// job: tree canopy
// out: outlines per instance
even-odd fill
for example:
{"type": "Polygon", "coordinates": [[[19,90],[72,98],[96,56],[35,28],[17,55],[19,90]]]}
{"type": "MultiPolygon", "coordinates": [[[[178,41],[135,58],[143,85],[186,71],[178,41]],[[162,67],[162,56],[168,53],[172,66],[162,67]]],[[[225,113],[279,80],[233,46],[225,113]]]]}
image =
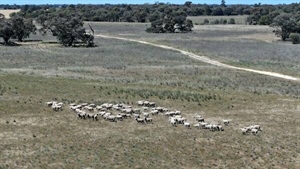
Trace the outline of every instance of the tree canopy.
{"type": "MultiPolygon", "coordinates": [[[[81,24],[75,20],[88,21],[129,22],[151,22],[151,27],[146,30],[149,32],[154,32],[158,33],[169,32],[189,32],[193,26],[192,21],[185,19],[189,16],[217,16],[248,15],[246,22],[252,25],[269,25],[275,29],[275,34],[285,40],[289,38],[290,33],[299,33],[300,22],[300,3],[271,5],[258,3],[251,5],[244,5],[240,4],[232,5],[226,5],[225,0],[221,0],[221,4],[195,4],[188,0],[183,4],[174,4],[157,2],[153,4],[107,4],[93,5],[89,4],[67,5],[11,5],[2,5],[3,8],[10,9],[21,8],[20,12],[11,14],[10,17],[20,16],[45,22],[40,22],[45,30],[53,30],[53,35],[57,36],[59,41],[66,46],[76,43],[78,41],[88,41],[92,43],[93,37],[91,33],[87,33],[83,30],[81,24]],[[67,20],[61,19],[59,15],[66,15],[72,16],[67,20]],[[53,20],[59,23],[67,23],[63,26],[55,24],[53,20]],[[71,28],[67,25],[74,25],[78,24],[78,27],[71,28]]],[[[234,19],[228,20],[214,20],[208,24],[235,24],[234,19]]],[[[2,23],[2,29],[7,27],[11,23],[2,23]]]]}
{"type": "Polygon", "coordinates": [[[183,13],[170,11],[168,14],[164,15],[155,14],[155,18],[154,16],[151,23],[151,27],[146,29],[146,32],[153,33],[167,33],[184,32],[188,32],[192,31],[193,26],[193,22],[191,20],[187,19],[185,14],[183,13]]]}
{"type": "Polygon", "coordinates": [[[81,42],[85,44],[88,47],[94,46],[93,39],[94,41],[93,30],[91,26],[90,25],[91,32],[87,33],[84,27],[84,23],[82,18],[73,10],[65,13],[60,13],[53,15],[40,15],[36,20],[41,26],[42,27],[38,30],[44,34],[51,32],[53,36],[56,36],[59,42],[64,46],[74,46],[76,43],[81,42]]]}
{"type": "Polygon", "coordinates": [[[19,16],[14,17],[9,19],[5,19],[3,15],[2,17],[0,14],[0,37],[2,37],[4,41],[4,45],[10,45],[10,39],[13,38],[18,39],[16,40],[21,41],[25,38],[28,38],[31,33],[35,33],[36,29],[35,25],[33,24],[32,19],[25,19],[19,16]]]}
{"type": "Polygon", "coordinates": [[[11,20],[5,19],[1,19],[0,22],[0,37],[2,37],[4,41],[4,45],[8,45],[10,44],[10,40],[14,34],[14,32],[12,28],[12,25],[11,20]]]}
{"type": "Polygon", "coordinates": [[[17,39],[20,42],[22,42],[24,38],[28,38],[32,32],[34,35],[36,31],[36,28],[34,24],[32,19],[25,19],[19,16],[14,16],[16,17],[11,18],[12,26],[12,28],[14,32],[13,38],[17,39]]]}
{"type": "Polygon", "coordinates": [[[161,15],[168,14],[168,11],[180,12],[184,12],[188,16],[201,16],[220,15],[218,16],[227,15],[229,16],[234,15],[251,15],[256,16],[255,20],[251,23],[258,24],[264,24],[267,22],[258,22],[262,16],[271,15],[272,12],[276,11],[280,13],[291,13],[299,11],[300,7],[300,4],[296,3],[290,4],[268,5],[264,4],[244,5],[240,4],[232,5],[226,5],[224,0],[221,0],[221,4],[214,4],[210,5],[206,4],[195,4],[190,1],[187,1],[183,4],[174,4],[157,2],[153,4],[104,4],[94,5],[90,4],[66,5],[25,5],[19,6],[21,10],[19,14],[23,15],[27,18],[37,18],[41,15],[46,14],[52,14],[64,12],[68,12],[71,8],[77,12],[81,16],[84,21],[95,21],[118,22],[150,22],[153,13],[158,13],[161,15]]]}
{"type": "Polygon", "coordinates": [[[275,28],[275,35],[279,36],[284,41],[288,38],[289,38],[290,33],[300,32],[298,31],[300,31],[297,26],[297,22],[299,22],[299,21],[294,15],[290,14],[289,14],[284,13],[279,15],[274,18],[272,24],[270,26],[275,28]]]}

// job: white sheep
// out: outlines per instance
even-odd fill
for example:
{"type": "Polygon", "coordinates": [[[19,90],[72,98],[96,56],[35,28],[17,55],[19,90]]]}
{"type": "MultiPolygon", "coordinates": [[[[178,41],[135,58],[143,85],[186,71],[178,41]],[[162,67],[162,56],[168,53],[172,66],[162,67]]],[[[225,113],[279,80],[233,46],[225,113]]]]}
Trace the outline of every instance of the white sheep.
{"type": "Polygon", "coordinates": [[[225,120],[225,118],[223,121],[224,125],[227,125],[225,126],[229,125],[230,121],[231,120],[225,120]]]}
{"type": "Polygon", "coordinates": [[[259,130],[255,128],[253,128],[252,130],[251,128],[251,133],[255,135],[258,134],[259,130]]]}
{"type": "Polygon", "coordinates": [[[133,113],[134,118],[139,118],[140,116],[140,115],[135,113],[134,115],[133,113]]]}
{"type": "Polygon", "coordinates": [[[207,123],[202,122],[198,124],[200,124],[202,126],[200,127],[205,129],[207,127],[205,126],[209,124],[207,123]]]}
{"type": "Polygon", "coordinates": [[[171,121],[170,119],[170,123],[171,125],[176,127],[176,122],[173,118],[171,121]]]}
{"type": "Polygon", "coordinates": [[[217,131],[218,129],[218,125],[214,124],[212,124],[210,130],[213,131],[217,131]]]}
{"type": "Polygon", "coordinates": [[[218,131],[224,131],[224,128],[220,125],[217,126],[218,131]]]}
{"type": "Polygon", "coordinates": [[[194,124],[194,127],[198,128],[199,130],[201,126],[199,123],[195,123],[197,124],[194,124]]]}
{"type": "Polygon", "coordinates": [[[193,117],[195,118],[193,119],[198,119],[203,117],[201,115],[197,115],[193,117]]]}
{"type": "Polygon", "coordinates": [[[70,103],[69,106],[76,106],[76,104],[74,103],[70,103]]]}
{"type": "Polygon", "coordinates": [[[144,101],[137,101],[138,106],[143,106],[144,105],[144,101]]]}
{"type": "Polygon", "coordinates": [[[184,124],[184,123],[186,120],[186,118],[177,118],[175,119],[176,123],[180,124],[184,124]]]}
{"type": "Polygon", "coordinates": [[[139,124],[140,123],[144,124],[145,123],[144,119],[140,118],[136,118],[136,120],[139,124]]]}
{"type": "Polygon", "coordinates": [[[184,126],[188,128],[190,128],[190,123],[188,122],[184,122],[184,126]]]}
{"type": "Polygon", "coordinates": [[[116,117],[112,115],[109,115],[106,119],[111,122],[117,122],[116,117]]]}
{"type": "Polygon", "coordinates": [[[259,130],[261,130],[260,125],[252,125],[252,128],[259,130]]]}
{"type": "Polygon", "coordinates": [[[153,115],[157,115],[159,113],[158,110],[152,110],[151,113],[153,115]]]}
{"type": "Polygon", "coordinates": [[[122,121],[123,120],[123,116],[121,115],[116,115],[116,117],[115,115],[116,119],[122,121]]]}
{"type": "Polygon", "coordinates": [[[174,115],[180,115],[181,113],[181,111],[176,111],[175,110],[174,115]]]}
{"type": "Polygon", "coordinates": [[[143,105],[145,106],[149,106],[149,101],[144,101],[143,105]]]}
{"type": "Polygon", "coordinates": [[[94,114],[93,119],[94,120],[98,121],[98,115],[96,114],[94,114]]]}
{"type": "Polygon", "coordinates": [[[152,118],[149,118],[145,117],[145,122],[148,123],[153,123],[153,122],[152,118]]]}
{"type": "Polygon", "coordinates": [[[248,133],[249,132],[249,128],[246,127],[244,128],[239,129],[243,132],[241,133],[244,134],[244,135],[248,133]]]}
{"type": "Polygon", "coordinates": [[[54,102],[52,101],[48,102],[45,103],[50,107],[52,106],[54,102]]]}
{"type": "Polygon", "coordinates": [[[98,113],[98,115],[103,116],[107,113],[104,111],[102,111],[98,113]]]}
{"type": "Polygon", "coordinates": [[[212,125],[210,124],[206,124],[204,128],[207,129],[211,129],[212,127],[212,125]]]}
{"type": "Polygon", "coordinates": [[[81,119],[86,119],[86,113],[84,111],[80,111],[82,112],[77,113],[77,117],[81,119]]]}
{"type": "Polygon", "coordinates": [[[204,118],[196,118],[196,121],[200,122],[204,122],[205,121],[204,118]]]}
{"type": "Polygon", "coordinates": [[[149,105],[151,107],[155,107],[156,105],[156,103],[154,102],[150,102],[149,105]]]}

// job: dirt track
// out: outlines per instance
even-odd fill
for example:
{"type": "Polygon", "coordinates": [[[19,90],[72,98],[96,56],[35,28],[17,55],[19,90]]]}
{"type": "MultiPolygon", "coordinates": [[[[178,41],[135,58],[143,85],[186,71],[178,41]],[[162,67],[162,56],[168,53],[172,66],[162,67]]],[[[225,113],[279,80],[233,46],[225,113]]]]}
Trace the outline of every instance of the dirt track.
{"type": "Polygon", "coordinates": [[[263,71],[259,70],[238,67],[225,64],[208,58],[209,57],[197,55],[193,53],[178,49],[173,47],[162,45],[160,45],[149,42],[138,40],[125,38],[112,36],[98,34],[94,36],[105,38],[109,38],[122,40],[135,42],[153,46],[170,50],[177,51],[185,55],[200,61],[211,64],[213,65],[231,69],[239,70],[256,73],[279,78],[289,80],[296,81],[300,81],[300,78],[295,77],[282,74],[274,72],[263,71]]]}

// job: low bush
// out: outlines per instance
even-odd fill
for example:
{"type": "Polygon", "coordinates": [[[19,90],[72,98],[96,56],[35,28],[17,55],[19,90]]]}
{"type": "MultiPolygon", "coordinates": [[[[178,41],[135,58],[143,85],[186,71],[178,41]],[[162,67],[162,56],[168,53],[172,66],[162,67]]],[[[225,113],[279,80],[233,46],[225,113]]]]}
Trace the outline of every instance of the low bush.
{"type": "Polygon", "coordinates": [[[300,42],[300,34],[296,33],[291,33],[289,37],[292,43],[295,44],[299,44],[300,42]]]}

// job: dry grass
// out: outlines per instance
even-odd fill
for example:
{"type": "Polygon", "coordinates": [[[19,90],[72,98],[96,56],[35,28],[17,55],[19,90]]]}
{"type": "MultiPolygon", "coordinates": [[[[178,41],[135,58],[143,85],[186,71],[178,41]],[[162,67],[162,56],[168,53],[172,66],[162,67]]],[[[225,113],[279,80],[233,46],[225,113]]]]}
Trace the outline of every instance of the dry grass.
{"type": "MultiPolygon", "coordinates": [[[[300,168],[299,134],[300,128],[299,83],[254,74],[215,67],[187,58],[179,53],[128,42],[96,38],[95,40],[99,47],[90,49],[82,48],[63,48],[57,45],[50,45],[46,43],[30,44],[13,47],[0,46],[0,150],[0,168],[300,168]],[[80,103],[84,102],[100,104],[106,102],[124,102],[130,104],[142,99],[154,101],[159,105],[179,110],[192,122],[195,114],[200,112],[209,122],[219,122],[223,119],[232,119],[231,125],[225,128],[225,132],[214,132],[170,126],[165,115],[153,116],[154,124],[138,125],[132,118],[122,122],[110,123],[101,119],[97,122],[76,119],[75,114],[66,107],[62,112],[53,112],[44,102],[52,100],[62,101],[66,104],[73,102],[80,103]],[[260,124],[264,130],[258,136],[248,135],[243,137],[238,128],[252,124],[260,124]]],[[[202,45],[201,50],[210,53],[214,47],[222,45],[220,41],[199,41],[205,37],[213,37],[236,36],[236,41],[229,41],[223,48],[224,52],[232,52],[231,46],[237,46],[236,52],[244,51],[245,46],[257,48],[258,52],[262,52],[260,46],[269,47],[269,51],[276,51],[272,46],[278,47],[276,43],[270,44],[253,39],[244,41],[238,41],[239,36],[248,36],[261,31],[265,31],[264,27],[257,29],[250,27],[244,31],[216,30],[209,31],[208,27],[199,27],[193,34],[148,34],[144,32],[145,24],[119,24],[102,23],[93,25],[97,33],[113,34],[176,46],[193,51],[202,45]],[[207,30],[206,35],[200,32],[207,30]]],[[[298,51],[287,44],[279,48],[286,53],[284,61],[295,59],[288,51],[298,51]]],[[[218,49],[211,57],[219,58],[218,49]]],[[[32,39],[40,39],[40,35],[34,35],[32,39]]],[[[56,40],[51,37],[44,37],[49,41],[56,40]]],[[[244,59],[250,56],[238,54],[244,59]]],[[[265,59],[269,60],[269,54],[265,54],[265,59]]],[[[251,61],[248,66],[254,66],[251,61]]],[[[262,65],[263,69],[269,65],[262,65]]]]}
{"type": "MultiPolygon", "coordinates": [[[[132,119],[128,119],[122,122],[110,123],[102,120],[95,122],[87,120],[77,120],[73,112],[69,111],[67,107],[62,112],[54,112],[43,103],[55,99],[66,103],[75,102],[82,102],[99,103],[109,101],[126,102],[130,103],[142,98],[130,92],[127,88],[137,89],[138,85],[132,84],[123,85],[104,82],[85,80],[77,80],[65,78],[48,78],[11,74],[1,76],[1,88],[6,90],[2,93],[0,126],[1,134],[1,155],[0,162],[2,167],[49,168],[84,168],[88,167],[95,168],[175,168],[197,168],[201,167],[220,168],[297,168],[299,159],[298,133],[299,113],[296,108],[297,100],[282,96],[274,95],[261,95],[232,91],[222,95],[221,100],[204,101],[202,106],[186,100],[161,99],[151,96],[147,99],[157,101],[160,105],[183,111],[183,115],[192,121],[194,113],[199,112],[209,121],[219,121],[225,117],[233,120],[230,126],[225,128],[225,132],[211,132],[193,129],[189,130],[181,126],[172,128],[167,122],[167,118],[161,115],[153,117],[155,124],[145,125],[139,125],[132,119]],[[257,136],[243,136],[237,128],[255,123],[262,125],[264,131],[257,136]],[[129,92],[128,96],[124,95],[123,90],[129,92]]],[[[143,86],[143,90],[162,90],[152,86],[143,86]]],[[[166,90],[172,91],[172,88],[162,87],[166,90]]]]}
{"type": "Polygon", "coordinates": [[[0,9],[0,13],[4,14],[5,18],[10,18],[10,16],[8,16],[12,13],[21,11],[19,10],[21,9],[13,10],[9,10],[7,9],[3,10],[5,9],[0,9]]]}

